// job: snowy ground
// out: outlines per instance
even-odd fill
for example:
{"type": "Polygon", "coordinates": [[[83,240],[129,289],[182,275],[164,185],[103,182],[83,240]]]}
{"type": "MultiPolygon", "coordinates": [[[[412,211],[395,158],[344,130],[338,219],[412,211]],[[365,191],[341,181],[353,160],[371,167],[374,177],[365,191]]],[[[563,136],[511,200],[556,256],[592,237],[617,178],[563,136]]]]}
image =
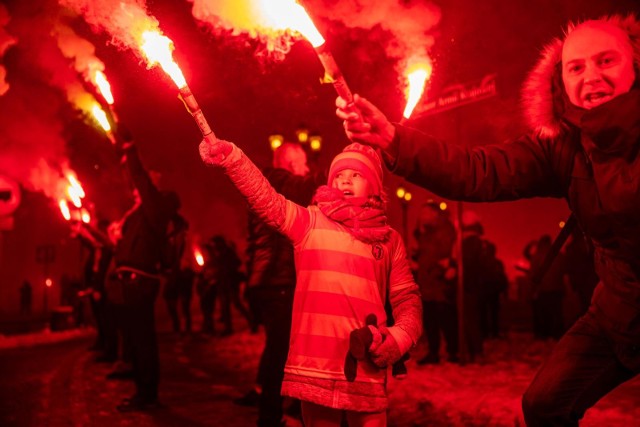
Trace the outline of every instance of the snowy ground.
{"type": "Polygon", "coordinates": [[[26,334],[8,335],[0,334],[0,349],[6,349],[22,347],[31,347],[44,344],[50,344],[64,341],[79,338],[95,335],[95,330],[91,328],[74,329],[63,331],[52,332],[48,328],[41,331],[26,334]]]}
{"type": "MultiPolygon", "coordinates": [[[[502,339],[488,341],[485,345],[486,363],[462,366],[446,363],[438,365],[418,366],[414,362],[409,365],[409,377],[402,381],[391,380],[389,387],[391,399],[390,419],[394,426],[523,426],[520,399],[540,364],[555,343],[534,341],[529,333],[513,333],[502,339]]],[[[636,426],[640,417],[640,377],[620,387],[587,412],[580,426],[636,426]]],[[[419,347],[413,353],[418,357],[425,351],[419,347]]]]}
{"type": "MultiPolygon", "coordinates": [[[[412,354],[412,358],[408,363],[409,377],[402,381],[390,379],[389,384],[390,401],[389,427],[442,426],[523,426],[520,404],[522,394],[533,377],[538,367],[555,343],[534,341],[529,333],[508,333],[506,338],[488,341],[485,345],[486,361],[482,364],[470,364],[463,366],[447,363],[437,365],[419,366],[414,362],[426,352],[425,344],[421,342],[412,354]]],[[[239,395],[251,385],[249,379],[253,378],[264,339],[263,333],[251,335],[245,328],[223,340],[212,340],[211,351],[228,372],[236,372],[237,391],[233,392],[239,395]]],[[[637,425],[640,418],[640,378],[636,378],[620,387],[606,397],[587,413],[581,425],[588,427],[602,426],[621,427],[637,425]]],[[[45,332],[15,336],[0,336],[0,349],[29,346],[85,337],[93,333],[91,328],[59,332],[45,332]]],[[[289,419],[289,426],[300,426],[295,420],[289,419]]]]}

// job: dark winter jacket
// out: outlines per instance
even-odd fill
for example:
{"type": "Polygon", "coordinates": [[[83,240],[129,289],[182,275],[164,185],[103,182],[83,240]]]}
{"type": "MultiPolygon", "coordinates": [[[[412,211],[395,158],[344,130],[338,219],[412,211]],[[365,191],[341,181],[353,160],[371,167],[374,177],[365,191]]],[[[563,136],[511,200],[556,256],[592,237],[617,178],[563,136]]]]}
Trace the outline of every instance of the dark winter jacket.
{"type": "Polygon", "coordinates": [[[423,226],[414,232],[417,245],[417,249],[413,256],[418,268],[415,272],[416,282],[419,286],[422,300],[429,301],[452,302],[456,289],[455,279],[447,278],[447,270],[454,267],[450,261],[456,237],[455,228],[449,219],[443,219],[434,224],[423,226]]]}
{"type": "MultiPolygon", "coordinates": [[[[281,234],[258,218],[252,211],[249,215],[249,230],[247,254],[248,287],[263,285],[275,287],[286,286],[293,287],[296,282],[296,277],[293,254],[293,247],[288,238],[281,234]]],[[[310,175],[304,177],[295,175],[283,168],[267,168],[262,172],[274,188],[288,199],[302,206],[308,206],[318,185],[323,184],[324,176],[310,175]]]]}
{"type": "Polygon", "coordinates": [[[392,168],[393,172],[406,177],[412,182],[450,199],[473,201],[500,201],[531,197],[561,197],[566,198],[582,229],[594,243],[596,268],[601,281],[595,291],[591,309],[605,327],[617,337],[640,342],[640,155],[640,91],[632,91],[584,113],[579,126],[569,125],[554,139],[528,135],[506,144],[470,148],[445,144],[420,133],[397,125],[398,158],[392,168]]]}
{"type": "Polygon", "coordinates": [[[177,208],[171,199],[164,197],[154,185],[139,158],[135,146],[126,150],[125,163],[131,179],[135,187],[139,192],[142,203],[125,218],[122,230],[122,237],[117,243],[114,257],[116,267],[129,267],[153,274],[159,271],[163,257],[167,239],[166,235],[169,222],[176,212],[177,208]]]}
{"type": "MultiPolygon", "coordinates": [[[[561,41],[557,40],[548,46],[525,86],[525,97],[528,117],[532,132],[509,143],[471,148],[443,143],[416,131],[398,125],[393,148],[399,151],[393,164],[387,164],[392,171],[444,197],[468,201],[502,201],[533,197],[553,197],[566,199],[581,228],[594,245],[596,270],[601,280],[594,293],[590,309],[602,327],[616,340],[640,343],[640,155],[640,92],[637,78],[631,91],[593,109],[583,110],[573,106],[566,100],[560,75],[561,41]]],[[[620,25],[637,39],[640,34],[640,24],[632,18],[626,18],[620,25]]],[[[634,52],[636,70],[640,69],[640,54],[634,52]]]]}

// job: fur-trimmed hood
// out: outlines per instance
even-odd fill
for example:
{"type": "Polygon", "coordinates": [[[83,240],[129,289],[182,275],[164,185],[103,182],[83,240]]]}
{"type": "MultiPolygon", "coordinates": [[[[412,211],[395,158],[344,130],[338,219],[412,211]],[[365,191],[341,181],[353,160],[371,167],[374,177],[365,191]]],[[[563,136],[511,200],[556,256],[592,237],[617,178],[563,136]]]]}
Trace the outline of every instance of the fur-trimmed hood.
{"type": "MultiPolygon", "coordinates": [[[[541,137],[552,138],[560,133],[563,125],[562,118],[564,111],[565,96],[561,73],[561,59],[563,43],[566,38],[580,23],[571,23],[566,30],[563,37],[557,37],[545,46],[538,62],[528,76],[523,87],[522,100],[526,120],[532,130],[541,137]]],[[[626,16],[614,15],[602,17],[598,19],[612,24],[624,30],[629,36],[633,48],[636,77],[636,87],[640,78],[640,22],[635,15],[630,14],[626,16]]]]}

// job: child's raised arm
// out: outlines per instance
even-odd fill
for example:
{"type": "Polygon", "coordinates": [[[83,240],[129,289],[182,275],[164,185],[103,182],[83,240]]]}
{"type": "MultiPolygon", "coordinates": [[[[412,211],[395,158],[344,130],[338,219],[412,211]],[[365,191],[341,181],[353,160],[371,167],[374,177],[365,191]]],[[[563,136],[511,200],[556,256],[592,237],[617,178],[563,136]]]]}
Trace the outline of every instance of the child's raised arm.
{"type": "Polygon", "coordinates": [[[246,199],[253,211],[270,226],[284,233],[295,241],[294,231],[306,228],[309,221],[309,214],[306,209],[286,199],[274,189],[262,173],[248,157],[233,143],[223,140],[218,140],[214,145],[203,139],[199,147],[201,157],[206,165],[221,167],[237,188],[246,199]],[[287,217],[287,209],[295,210],[294,217],[299,226],[292,230],[290,224],[284,224],[287,217]]]}

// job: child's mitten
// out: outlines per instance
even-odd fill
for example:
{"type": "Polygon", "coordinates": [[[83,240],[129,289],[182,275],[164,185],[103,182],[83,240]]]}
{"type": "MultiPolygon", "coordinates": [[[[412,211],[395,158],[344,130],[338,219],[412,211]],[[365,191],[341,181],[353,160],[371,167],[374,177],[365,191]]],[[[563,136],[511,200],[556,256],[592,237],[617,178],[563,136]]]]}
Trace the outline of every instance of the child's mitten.
{"type": "Polygon", "coordinates": [[[383,368],[399,360],[402,356],[401,351],[393,336],[385,330],[382,342],[375,350],[373,349],[369,352],[372,362],[381,368],[383,368]]]}
{"type": "Polygon", "coordinates": [[[375,347],[379,346],[382,341],[382,337],[380,332],[377,328],[377,318],[375,314],[369,314],[365,320],[365,326],[361,328],[353,330],[350,334],[349,351],[357,360],[364,360],[373,345],[375,347]]]}
{"type": "Polygon", "coordinates": [[[345,376],[348,381],[354,381],[357,375],[357,364],[358,360],[363,360],[367,357],[369,350],[373,347],[377,348],[382,342],[382,335],[375,325],[377,325],[377,318],[375,314],[369,314],[365,320],[365,326],[352,331],[349,338],[349,350],[346,355],[344,369],[345,376]]]}
{"type": "Polygon", "coordinates": [[[219,166],[231,152],[234,144],[224,140],[218,140],[212,144],[205,139],[200,143],[199,150],[203,162],[209,166],[219,166]]]}

